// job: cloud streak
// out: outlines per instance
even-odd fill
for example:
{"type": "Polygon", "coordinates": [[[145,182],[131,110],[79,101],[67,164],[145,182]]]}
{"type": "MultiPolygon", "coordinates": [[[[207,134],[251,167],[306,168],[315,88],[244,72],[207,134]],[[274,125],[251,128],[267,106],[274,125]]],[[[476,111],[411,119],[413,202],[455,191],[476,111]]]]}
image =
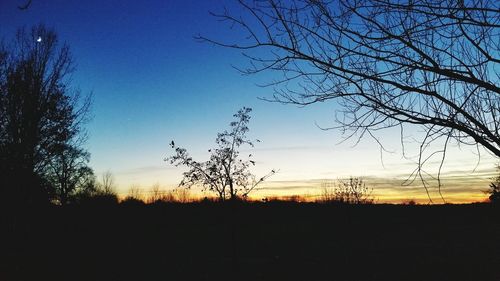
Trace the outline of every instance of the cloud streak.
{"type": "Polygon", "coordinates": [[[177,168],[172,166],[164,165],[152,165],[148,166],[143,166],[119,171],[115,174],[120,175],[134,175],[150,173],[154,173],[160,171],[172,170],[176,170],[177,168]]]}
{"type": "MultiPolygon", "coordinates": [[[[471,173],[463,173],[463,171],[456,170],[443,174],[441,180],[441,193],[446,201],[450,203],[458,203],[482,201],[487,197],[484,193],[492,179],[496,174],[495,168],[487,168],[471,173]]],[[[411,185],[405,185],[405,179],[409,176],[401,174],[393,177],[386,177],[368,176],[363,178],[366,184],[373,189],[373,195],[381,202],[391,202],[395,203],[400,202],[406,199],[416,199],[422,202],[428,201],[427,193],[420,179],[416,179],[411,185]]],[[[302,195],[307,194],[319,197],[325,187],[333,188],[336,183],[336,179],[332,179],[316,178],[317,179],[297,180],[290,180],[272,181],[266,182],[264,186],[258,190],[257,195],[262,196],[267,195],[271,196],[302,195]]],[[[436,180],[429,178],[424,178],[428,183],[427,188],[432,201],[442,203],[439,187],[436,180]]]]}

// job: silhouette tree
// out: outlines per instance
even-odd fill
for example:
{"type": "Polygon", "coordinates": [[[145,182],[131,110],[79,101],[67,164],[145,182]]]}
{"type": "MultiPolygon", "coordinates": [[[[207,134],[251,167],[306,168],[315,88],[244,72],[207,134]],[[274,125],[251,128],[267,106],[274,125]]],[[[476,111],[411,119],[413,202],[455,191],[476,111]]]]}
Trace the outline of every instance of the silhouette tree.
{"type": "Polygon", "coordinates": [[[115,182],[113,174],[109,170],[105,172],[104,172],[101,177],[101,181],[98,185],[100,191],[105,194],[115,194],[115,182]]]}
{"type": "Polygon", "coordinates": [[[253,147],[253,142],[248,139],[246,135],[249,130],[248,125],[250,117],[251,108],[242,107],[234,116],[236,120],[230,123],[230,130],[218,134],[216,140],[217,148],[207,150],[211,153],[210,160],[203,162],[194,161],[185,148],[177,147],[173,140],[170,144],[175,151],[175,155],[164,159],[177,166],[186,166],[190,169],[183,174],[184,178],[179,185],[189,187],[199,184],[206,190],[216,193],[218,197],[221,201],[230,200],[235,200],[239,197],[245,197],[261,183],[276,172],[273,169],[269,174],[257,179],[249,170],[250,166],[255,165],[255,161],[251,160],[251,153],[245,161],[239,157],[240,152],[239,150],[242,145],[248,145],[253,147]]]}
{"type": "MultiPolygon", "coordinates": [[[[243,50],[251,62],[251,66],[240,70],[247,75],[266,71],[277,71],[282,77],[268,84],[276,89],[270,101],[303,105],[334,100],[340,105],[341,110],[336,119],[346,138],[372,137],[385,149],[374,133],[378,130],[395,127],[401,130],[401,142],[404,151],[405,127],[416,124],[426,132],[419,141],[420,147],[417,168],[412,175],[414,179],[420,177],[425,186],[425,173],[421,168],[433,157],[440,157],[443,164],[449,144],[481,146],[496,157],[500,157],[500,92],[498,67],[500,62],[500,7],[498,1],[460,1],[426,0],[404,1],[382,0],[334,0],[248,1],[240,0],[242,15],[237,15],[226,10],[221,14],[213,14],[218,18],[243,31],[245,36],[233,42],[224,42],[201,36],[197,39],[228,47],[243,50]]],[[[439,182],[441,165],[436,175],[439,182]]]]}
{"type": "MultiPolygon", "coordinates": [[[[82,149],[69,145],[63,145],[51,160],[45,172],[44,172],[53,188],[53,198],[58,204],[65,205],[68,203],[79,193],[85,193],[87,189],[93,189],[95,182],[93,170],[87,165],[90,158],[90,154],[82,149]]],[[[87,190],[91,192],[93,190],[87,190]]]]}
{"type": "Polygon", "coordinates": [[[159,183],[155,183],[151,188],[149,197],[146,200],[146,202],[150,204],[160,202],[162,201],[162,197],[164,196],[164,192],[160,190],[160,185],[159,183]]]}
{"type": "Polygon", "coordinates": [[[348,179],[343,179],[338,181],[338,184],[335,190],[335,197],[339,202],[351,204],[371,204],[374,200],[372,194],[372,189],[366,186],[365,182],[361,178],[357,177],[351,177],[348,179]]]}
{"type": "Polygon", "coordinates": [[[82,155],[87,154],[78,146],[84,138],[82,125],[87,119],[90,103],[90,97],[81,100],[76,92],[71,91],[67,77],[73,70],[69,47],[65,44],[59,46],[57,37],[54,31],[39,25],[28,31],[24,28],[19,30],[10,47],[4,46],[0,47],[0,186],[3,194],[2,198],[8,202],[24,202],[47,201],[49,194],[53,189],[47,173],[54,174],[50,166],[60,162],[61,158],[78,151],[82,155]],[[78,145],[70,148],[70,145],[78,145]]]}
{"type": "Polygon", "coordinates": [[[102,175],[100,180],[98,181],[95,175],[89,175],[83,185],[76,190],[74,198],[79,203],[88,203],[101,205],[106,206],[114,205],[118,203],[118,195],[115,190],[114,178],[112,173],[109,171],[105,171],[102,175]]]}

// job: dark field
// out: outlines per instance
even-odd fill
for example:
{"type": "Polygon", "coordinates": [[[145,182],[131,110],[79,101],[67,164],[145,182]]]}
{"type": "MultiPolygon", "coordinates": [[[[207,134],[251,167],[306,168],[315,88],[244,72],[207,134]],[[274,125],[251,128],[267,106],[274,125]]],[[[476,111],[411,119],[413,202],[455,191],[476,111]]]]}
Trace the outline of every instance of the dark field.
{"type": "Polygon", "coordinates": [[[2,222],[0,280],[500,280],[500,209],[490,205],[398,206],[392,205],[351,206],[281,203],[226,205],[196,203],[198,204],[180,204],[54,207],[18,214],[15,220],[11,214],[4,212],[2,222]]]}

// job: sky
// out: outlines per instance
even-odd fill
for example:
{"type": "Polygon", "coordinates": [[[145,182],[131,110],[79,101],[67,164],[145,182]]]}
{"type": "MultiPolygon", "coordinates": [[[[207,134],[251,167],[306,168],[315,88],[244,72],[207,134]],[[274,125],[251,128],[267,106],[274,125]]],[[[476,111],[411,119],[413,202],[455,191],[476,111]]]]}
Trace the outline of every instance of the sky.
{"type": "MultiPolygon", "coordinates": [[[[340,178],[359,176],[365,179],[378,202],[398,202],[409,199],[426,202],[427,196],[419,181],[409,186],[403,184],[415,167],[415,161],[402,156],[398,131],[384,131],[379,135],[388,151],[381,153],[376,141],[365,139],[355,146],[355,140],[342,141],[341,131],[320,129],[334,126],[335,111],[339,109],[334,101],[302,107],[265,102],[258,98],[272,95],[273,88],[258,86],[274,79],[273,72],[250,76],[241,75],[234,67],[248,67],[248,60],[237,51],[199,42],[193,38],[198,34],[230,42],[239,36],[236,32],[210,15],[209,11],[219,12],[225,7],[237,12],[238,8],[233,1],[208,0],[204,1],[169,1],[155,0],[143,2],[129,0],[87,1],[65,0],[33,0],[28,10],[22,11],[16,8],[25,0],[2,0],[0,4],[0,38],[9,41],[20,27],[29,27],[41,23],[56,30],[60,40],[70,46],[77,67],[70,82],[74,89],[93,96],[92,119],[87,125],[89,139],[86,146],[92,156],[90,164],[98,176],[108,170],[113,173],[119,194],[126,195],[132,185],[146,191],[156,183],[166,190],[175,189],[182,177],[183,168],[174,167],[162,159],[174,153],[167,144],[172,140],[189,151],[195,159],[202,161],[208,158],[208,149],[212,147],[217,133],[227,128],[233,114],[243,106],[253,108],[249,137],[261,140],[254,148],[241,148],[246,152],[252,153],[257,164],[253,171],[257,176],[267,174],[272,168],[280,171],[253,193],[254,197],[301,195],[311,198],[318,197],[323,187],[340,178]]],[[[442,190],[447,202],[467,202],[484,200],[484,193],[494,173],[495,159],[483,152],[479,163],[474,148],[452,148],[446,163],[442,190]]],[[[406,152],[410,155],[416,155],[416,143],[409,143],[406,152]]],[[[432,187],[429,192],[436,202],[439,197],[436,187],[432,187]]],[[[431,163],[429,170],[435,171],[437,163],[431,163]]],[[[412,134],[419,135],[418,128],[412,134]]]]}

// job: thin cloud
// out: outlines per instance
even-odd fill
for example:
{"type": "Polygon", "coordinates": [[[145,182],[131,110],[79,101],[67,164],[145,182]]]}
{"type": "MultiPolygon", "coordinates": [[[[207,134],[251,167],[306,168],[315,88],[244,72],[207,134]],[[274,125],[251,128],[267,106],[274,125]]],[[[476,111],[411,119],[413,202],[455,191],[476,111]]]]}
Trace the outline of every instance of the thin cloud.
{"type": "Polygon", "coordinates": [[[143,166],[135,168],[120,171],[115,174],[120,175],[135,175],[139,174],[152,173],[160,171],[173,170],[177,169],[178,168],[166,165],[151,165],[149,166],[143,166]]]}
{"type": "MultiPolygon", "coordinates": [[[[496,174],[496,170],[492,168],[486,168],[470,174],[458,170],[443,174],[441,178],[441,193],[447,202],[463,202],[480,201],[485,198],[484,191],[487,189],[492,177],[496,174]]],[[[410,185],[404,185],[405,180],[409,175],[400,175],[393,177],[384,177],[370,176],[362,177],[366,184],[373,189],[373,195],[382,202],[400,201],[406,198],[427,198],[427,193],[422,183],[418,178],[410,185]]],[[[258,190],[273,195],[273,193],[296,193],[300,190],[314,194],[320,194],[325,186],[333,187],[337,179],[315,178],[317,179],[299,180],[291,180],[271,181],[267,182],[265,186],[258,190]]],[[[433,180],[429,177],[424,179],[430,184],[427,187],[429,194],[434,201],[438,202],[441,198],[437,181],[433,180]]]]}
{"type": "Polygon", "coordinates": [[[329,146],[279,146],[275,147],[268,147],[256,148],[240,150],[245,152],[258,151],[295,151],[314,150],[327,149],[332,148],[329,146]]]}

